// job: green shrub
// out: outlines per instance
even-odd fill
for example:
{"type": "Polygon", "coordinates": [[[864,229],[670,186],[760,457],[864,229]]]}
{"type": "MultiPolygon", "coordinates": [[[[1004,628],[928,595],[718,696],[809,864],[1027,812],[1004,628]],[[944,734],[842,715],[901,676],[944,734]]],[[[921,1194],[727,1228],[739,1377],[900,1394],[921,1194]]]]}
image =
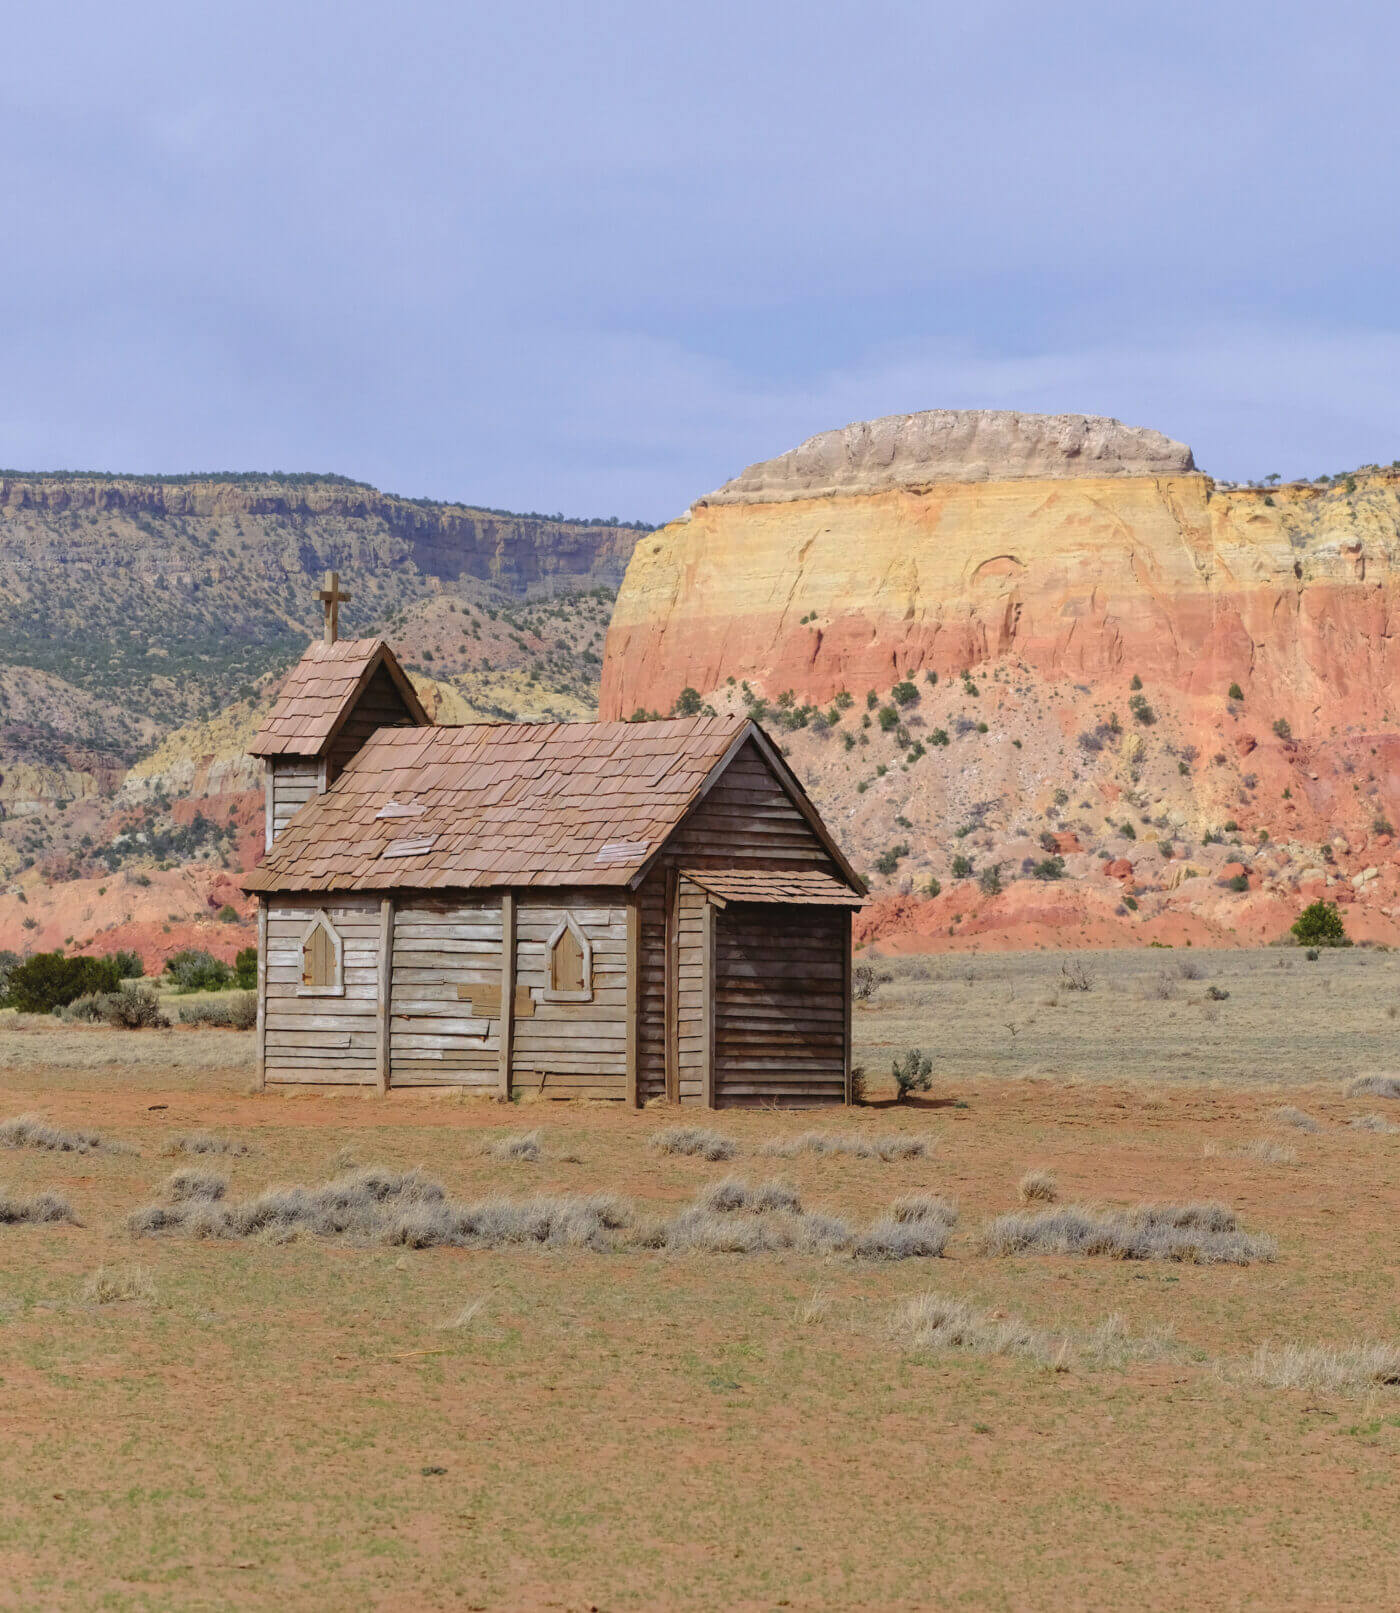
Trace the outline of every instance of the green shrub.
{"type": "Polygon", "coordinates": [[[17,966],[9,974],[8,1002],[22,1012],[43,1014],[68,1006],[83,996],[114,991],[120,980],[117,966],[112,959],[86,956],[68,957],[57,951],[38,954],[17,966]]]}
{"type": "Polygon", "coordinates": [[[219,921],[227,923],[236,922],[239,916],[235,907],[231,904],[224,904],[219,910],[216,916],[219,921]]]}
{"type": "Polygon", "coordinates": [[[1291,727],[1285,718],[1280,717],[1273,722],[1273,731],[1277,737],[1286,740],[1291,738],[1291,727]]]}
{"type": "Polygon", "coordinates": [[[1000,874],[999,865],[993,864],[983,869],[978,878],[979,886],[983,893],[990,896],[1000,894],[1003,888],[1000,874]]]}
{"type": "Polygon", "coordinates": [[[879,708],[878,719],[880,728],[886,732],[890,732],[899,726],[900,720],[898,709],[890,704],[879,708]]]}
{"type": "Polygon", "coordinates": [[[1033,864],[1031,871],[1032,877],[1038,880],[1045,881],[1057,880],[1063,877],[1065,870],[1065,862],[1063,856],[1055,856],[1033,864]]]}
{"type": "Polygon", "coordinates": [[[1139,691],[1143,688],[1143,684],[1139,674],[1135,673],[1132,677],[1129,688],[1133,691],[1139,691]]]}
{"type": "Polygon", "coordinates": [[[161,1010],[158,998],[151,988],[128,985],[106,997],[104,1017],[107,1023],[120,1029],[167,1028],[170,1022],[161,1010]]]}
{"type": "Polygon", "coordinates": [[[972,861],[964,855],[960,854],[953,858],[951,866],[953,877],[957,879],[964,879],[970,877],[974,870],[972,861]]]}
{"type": "Polygon", "coordinates": [[[877,857],[874,865],[876,872],[884,876],[892,875],[896,871],[901,858],[910,854],[910,847],[908,843],[902,842],[887,849],[877,857]]]}
{"type": "Polygon", "coordinates": [[[894,685],[891,692],[893,700],[901,707],[917,703],[921,697],[917,686],[912,679],[906,679],[894,685]]]}
{"type": "Polygon", "coordinates": [[[947,747],[950,742],[948,733],[942,728],[935,728],[929,736],[929,745],[936,747],[947,747]]]}
{"type": "Polygon", "coordinates": [[[1247,873],[1241,872],[1223,882],[1226,888],[1234,892],[1242,893],[1249,891],[1249,881],[1247,873]]]}
{"type": "Polygon", "coordinates": [[[1393,836],[1395,831],[1389,821],[1383,816],[1379,815],[1372,820],[1372,832],[1377,835],[1393,836]]]}
{"type": "Polygon", "coordinates": [[[1155,713],[1146,700],[1144,696],[1138,694],[1130,697],[1129,706],[1135,719],[1140,723],[1146,726],[1152,725],[1156,720],[1155,713]]]}
{"type": "Polygon", "coordinates": [[[932,1062],[930,1056],[916,1047],[902,1057],[896,1057],[892,1063],[892,1070],[897,1090],[897,1101],[904,1102],[910,1091],[928,1091],[931,1085],[932,1062]]]}
{"type": "Polygon", "coordinates": [[[237,953],[234,965],[234,985],[243,990],[254,991],[257,985],[258,959],[258,950],[256,946],[248,946],[237,953]]]}
{"type": "Polygon", "coordinates": [[[133,950],[124,949],[116,951],[109,955],[117,967],[119,976],[123,980],[144,978],[145,966],[140,954],[133,950]]]}
{"type": "Polygon", "coordinates": [[[686,686],[676,698],[673,704],[671,715],[677,717],[691,717],[699,714],[703,703],[700,693],[692,687],[686,686]]]}
{"type": "Polygon", "coordinates": [[[8,997],[10,977],[13,971],[21,962],[20,954],[11,950],[0,950],[0,1004],[4,1003],[8,997]]]}
{"type": "Polygon", "coordinates": [[[1243,701],[1244,697],[1243,692],[1240,686],[1237,682],[1232,682],[1228,690],[1228,698],[1235,701],[1243,701]]]}
{"type": "Polygon", "coordinates": [[[1291,927],[1291,933],[1301,945],[1314,947],[1352,945],[1346,935],[1343,921],[1337,905],[1320,899],[1307,906],[1291,927]]]}
{"type": "Polygon", "coordinates": [[[926,888],[926,893],[928,897],[935,898],[941,893],[942,885],[936,876],[930,876],[926,888]]]}
{"type": "Polygon", "coordinates": [[[178,989],[183,992],[224,990],[233,980],[233,972],[228,965],[207,952],[199,949],[186,949],[173,954],[165,963],[165,973],[173,979],[178,989]]]}

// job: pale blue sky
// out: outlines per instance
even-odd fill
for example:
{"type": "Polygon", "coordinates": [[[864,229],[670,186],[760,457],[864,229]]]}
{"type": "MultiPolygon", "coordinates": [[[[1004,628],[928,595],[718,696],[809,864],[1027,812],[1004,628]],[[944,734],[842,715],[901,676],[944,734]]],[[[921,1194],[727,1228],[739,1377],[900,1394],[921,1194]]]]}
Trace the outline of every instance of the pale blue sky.
{"type": "Polygon", "coordinates": [[[1,291],[4,323],[0,464],[39,468],[336,470],[395,491],[514,507],[663,519],[751,462],[846,421],[917,408],[978,406],[1114,414],[1191,442],[1203,467],[1225,477],[1318,473],[1400,456],[1400,282],[1397,278],[1400,12],[1393,4],[1110,3],[710,0],[705,5],[511,3],[77,3],[54,2],[13,11],[0,64],[1,291]]]}

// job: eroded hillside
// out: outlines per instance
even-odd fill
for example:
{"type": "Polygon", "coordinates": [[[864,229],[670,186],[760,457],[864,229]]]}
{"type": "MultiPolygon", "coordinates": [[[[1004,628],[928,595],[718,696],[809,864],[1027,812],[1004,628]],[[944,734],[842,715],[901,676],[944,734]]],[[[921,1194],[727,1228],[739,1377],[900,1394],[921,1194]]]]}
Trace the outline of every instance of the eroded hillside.
{"type": "Polygon", "coordinates": [[[1227,489],[1198,472],[1185,445],[1108,420],[935,412],[846,428],[751,469],[636,546],[609,632],[600,708],[606,717],[667,708],[678,699],[747,700],[786,734],[792,761],[876,885],[866,932],[916,944],[1033,944],[1070,932],[1091,941],[1163,936],[1222,942],[1279,935],[1308,894],[1328,894],[1372,915],[1378,934],[1400,934],[1391,838],[1400,803],[1395,691],[1400,670],[1400,467],[1371,467],[1314,483],[1227,489]]]}

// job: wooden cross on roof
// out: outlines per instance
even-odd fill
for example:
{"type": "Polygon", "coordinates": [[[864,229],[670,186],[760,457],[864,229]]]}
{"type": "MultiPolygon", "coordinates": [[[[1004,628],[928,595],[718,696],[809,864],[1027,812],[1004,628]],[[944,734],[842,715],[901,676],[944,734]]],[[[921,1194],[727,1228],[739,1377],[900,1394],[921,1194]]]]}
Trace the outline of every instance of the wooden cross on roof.
{"type": "Polygon", "coordinates": [[[333,644],[337,641],[339,604],[351,601],[351,597],[348,593],[340,591],[338,571],[327,571],[324,576],[324,585],[317,595],[323,605],[324,619],[324,640],[326,644],[333,644]]]}

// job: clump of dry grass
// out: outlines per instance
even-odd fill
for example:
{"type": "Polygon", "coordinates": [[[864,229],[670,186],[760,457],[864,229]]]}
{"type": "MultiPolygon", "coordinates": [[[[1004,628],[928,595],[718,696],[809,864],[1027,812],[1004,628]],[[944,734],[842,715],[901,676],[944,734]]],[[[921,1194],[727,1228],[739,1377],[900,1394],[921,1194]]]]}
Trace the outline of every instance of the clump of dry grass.
{"type": "Polygon", "coordinates": [[[765,1156],[792,1158],[808,1153],[820,1156],[842,1155],[863,1158],[877,1158],[886,1162],[925,1157],[929,1146],[926,1139],[890,1135],[876,1138],[865,1138],[856,1134],[809,1132],[793,1139],[771,1138],[756,1151],[765,1156]]]}
{"type": "Polygon", "coordinates": [[[981,1253],[1000,1257],[1019,1254],[1100,1255],[1123,1259],[1245,1264],[1275,1259],[1276,1243],[1270,1236],[1243,1233],[1233,1212],[1213,1202],[1178,1205],[1141,1205],[1125,1210],[1100,1210],[1077,1206],[1034,1212],[1016,1212],[997,1217],[980,1231],[977,1244],[981,1253]]]}
{"type": "Polygon", "coordinates": [[[1276,1124],[1315,1134],[1321,1129],[1319,1123],[1311,1116],[1292,1105],[1284,1105],[1274,1111],[1273,1119],[1276,1124]]]}
{"type": "Polygon", "coordinates": [[[1033,1168],[1025,1173],[1018,1184],[1018,1194],[1023,1203],[1054,1203],[1058,1197],[1058,1188],[1055,1178],[1049,1170],[1041,1168],[1033,1168]]]}
{"type": "Polygon", "coordinates": [[[649,1146],[659,1153],[671,1155],[696,1156],[715,1162],[732,1159],[738,1151],[737,1144],[731,1139],[712,1130],[696,1127],[670,1127],[654,1133],[649,1140],[649,1146]]]}
{"type": "Polygon", "coordinates": [[[280,1239],[304,1235],[411,1248],[446,1246],[480,1249],[524,1245],[611,1248],[609,1234],[630,1224],[631,1211],[612,1195],[540,1197],[518,1202],[493,1198],[470,1205],[450,1201],[439,1183],[418,1173],[372,1168],[341,1176],[321,1186],[271,1188],[247,1200],[231,1204],[206,1192],[185,1192],[172,1177],[166,1202],[147,1206],[131,1216],[129,1226],[136,1236],[178,1232],[202,1238],[238,1239],[259,1235],[280,1239]]]}
{"type": "Polygon", "coordinates": [[[193,1201],[216,1202],[224,1199],[229,1184],[227,1178],[213,1171],[194,1169],[183,1169],[172,1174],[166,1184],[166,1194],[175,1204],[193,1201]]]}
{"type": "Polygon", "coordinates": [[[966,1300],[931,1292],[903,1301],[895,1310],[889,1327],[894,1338],[904,1348],[921,1354],[954,1350],[982,1356],[1016,1356],[1052,1369],[1119,1367],[1130,1362],[1160,1358],[1170,1346],[1164,1334],[1133,1338],[1120,1315],[1112,1315],[1085,1334],[1060,1333],[1036,1328],[1019,1319],[975,1308],[966,1300]]]}
{"type": "Polygon", "coordinates": [[[52,1191],[41,1192],[28,1199],[14,1198],[0,1190],[0,1225],[42,1224],[65,1223],[80,1225],[68,1199],[52,1191]]]}
{"type": "Polygon", "coordinates": [[[956,1226],[959,1218],[959,1210],[954,1202],[929,1194],[914,1193],[904,1195],[894,1201],[889,1212],[891,1218],[898,1222],[918,1222],[928,1220],[940,1220],[950,1228],[956,1226]]]}
{"type": "Polygon", "coordinates": [[[25,1114],[0,1123],[0,1147],[15,1148],[27,1147],[52,1151],[84,1153],[96,1150],[103,1145],[99,1134],[88,1131],[64,1131],[52,1126],[36,1115],[25,1114]]]}
{"type": "Polygon", "coordinates": [[[1203,1157],[1209,1158],[1218,1157],[1248,1158],[1264,1163],[1288,1166],[1297,1165],[1299,1157],[1296,1150],[1290,1146],[1276,1143],[1266,1138],[1259,1138],[1226,1147],[1214,1142],[1207,1142],[1203,1148],[1203,1157]]]}
{"type": "Polygon", "coordinates": [[[1380,1114],[1373,1113],[1365,1115],[1350,1117],[1348,1123],[1352,1128],[1380,1134],[1395,1134],[1400,1128],[1393,1125],[1387,1121],[1380,1114]]]}
{"type": "Polygon", "coordinates": [[[538,1129],[527,1132],[507,1134],[489,1145],[488,1152],[492,1157],[503,1160],[521,1162],[537,1162],[541,1156],[541,1137],[538,1129]]]}
{"type": "Polygon", "coordinates": [[[120,1267],[100,1267],[88,1276],[83,1286],[83,1299],[88,1303],[102,1305],[116,1303],[153,1301],[156,1297],[153,1276],[147,1268],[137,1265],[120,1267]]]}
{"type": "Polygon", "coordinates": [[[775,1179],[761,1184],[753,1190],[739,1178],[730,1177],[701,1190],[696,1202],[705,1210],[717,1213],[745,1213],[761,1214],[779,1211],[801,1215],[802,1208],[798,1192],[788,1184],[775,1179]]]}
{"type": "Polygon", "coordinates": [[[1344,1090],[1347,1097],[1369,1096],[1387,1099],[1400,1099],[1400,1076],[1381,1074],[1368,1074],[1353,1079],[1344,1090]]]}
{"type": "Polygon", "coordinates": [[[887,1216],[878,1219],[853,1241],[852,1252],[860,1258],[879,1259],[930,1258],[942,1255],[958,1218],[958,1208],[947,1201],[927,1195],[911,1194],[896,1200],[887,1216]]]}
{"type": "Polygon", "coordinates": [[[585,1248],[606,1252],[633,1247],[683,1252],[748,1253],[791,1250],[877,1259],[940,1255],[956,1218],[956,1208],[932,1198],[906,1199],[860,1233],[838,1218],[804,1210],[794,1189],[776,1180],[753,1188],[733,1178],[713,1185],[673,1217],[637,1226],[632,1206],[611,1195],[536,1197],[518,1202],[496,1197],[467,1205],[449,1200],[440,1184],[418,1173],[371,1169],[346,1174],[318,1187],[274,1187],[239,1203],[225,1200],[226,1180],[208,1172],[178,1171],[167,1183],[162,1199],[134,1213],[128,1224],[136,1236],[178,1233],[201,1238],[238,1239],[261,1235],[279,1241],[303,1235],[417,1249],[444,1246],[477,1249],[518,1247],[585,1248]]]}
{"type": "Polygon", "coordinates": [[[441,1330],[453,1330],[465,1328],[471,1325],[484,1309],[485,1303],[484,1297],[478,1296],[459,1308],[454,1314],[439,1325],[441,1330]]]}
{"type": "Polygon", "coordinates": [[[1249,1375],[1273,1388],[1317,1390],[1345,1395],[1359,1395],[1380,1387],[1400,1387],[1400,1345],[1384,1343],[1359,1343],[1343,1346],[1307,1346],[1294,1343],[1276,1344],[1260,1344],[1250,1363],[1249,1375]]]}
{"type": "Polygon", "coordinates": [[[170,1156],[185,1154],[198,1156],[207,1155],[244,1156],[251,1152],[249,1146],[241,1141],[225,1138],[206,1131],[178,1134],[165,1142],[160,1150],[163,1155],[170,1156]]]}

